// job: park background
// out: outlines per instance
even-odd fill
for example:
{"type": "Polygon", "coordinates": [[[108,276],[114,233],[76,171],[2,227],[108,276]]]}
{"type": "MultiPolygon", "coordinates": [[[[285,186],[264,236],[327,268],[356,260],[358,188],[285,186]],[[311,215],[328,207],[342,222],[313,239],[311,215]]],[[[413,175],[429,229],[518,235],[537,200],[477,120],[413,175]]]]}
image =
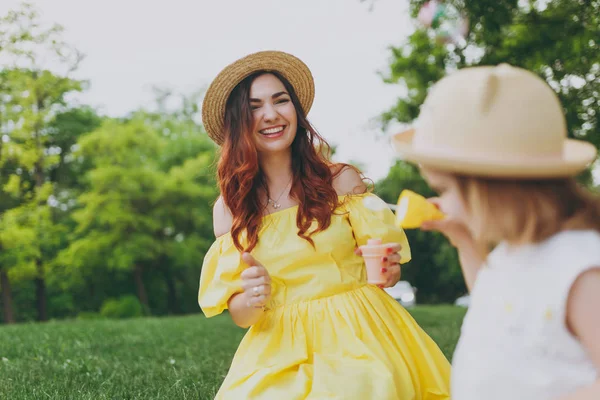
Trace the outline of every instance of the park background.
{"type": "MultiPolygon", "coordinates": [[[[218,194],[215,182],[216,146],[206,137],[200,118],[201,95],[221,67],[250,52],[270,49],[283,50],[302,58],[314,72],[317,95],[309,119],[334,148],[333,159],[358,165],[375,183],[375,192],[389,203],[395,203],[402,189],[411,189],[427,196],[433,194],[415,168],[394,157],[388,137],[413,122],[430,86],[449,72],[466,66],[508,63],[535,71],[551,85],[563,102],[570,135],[600,146],[600,0],[447,0],[447,11],[458,11],[470,24],[469,34],[457,41],[442,40],[444,26],[425,27],[416,18],[425,1],[417,0],[203,1],[108,1],[41,0],[24,3],[2,0],[0,11],[0,323],[0,393],[15,398],[37,398],[43,393],[62,398],[136,398],[210,398],[221,380],[243,331],[233,326],[226,317],[205,321],[196,301],[202,259],[213,240],[211,208],[218,194]]],[[[408,231],[414,259],[403,268],[403,278],[417,288],[417,307],[411,311],[451,358],[464,310],[447,305],[466,293],[455,251],[439,234],[408,231]]],[[[578,179],[596,191],[600,183],[599,166],[594,165],[578,179]]]]}

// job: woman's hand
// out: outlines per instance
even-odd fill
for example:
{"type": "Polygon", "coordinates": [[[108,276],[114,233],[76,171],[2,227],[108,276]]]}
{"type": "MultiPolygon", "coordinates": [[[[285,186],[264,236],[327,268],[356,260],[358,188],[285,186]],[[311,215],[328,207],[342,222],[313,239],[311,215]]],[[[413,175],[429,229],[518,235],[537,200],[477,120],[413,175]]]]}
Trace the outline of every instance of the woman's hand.
{"type": "Polygon", "coordinates": [[[271,279],[269,274],[265,267],[251,255],[248,253],[243,253],[242,259],[249,267],[242,272],[241,276],[245,299],[248,307],[263,308],[269,301],[271,297],[271,279]]]}
{"type": "MultiPolygon", "coordinates": [[[[387,255],[382,258],[383,267],[382,268],[382,272],[386,278],[386,282],[381,285],[377,285],[381,288],[385,288],[394,286],[400,280],[401,274],[401,269],[400,262],[401,258],[400,253],[401,249],[401,245],[397,243],[387,243],[387,255]]],[[[355,249],[355,254],[362,256],[360,248],[355,249]]]]}

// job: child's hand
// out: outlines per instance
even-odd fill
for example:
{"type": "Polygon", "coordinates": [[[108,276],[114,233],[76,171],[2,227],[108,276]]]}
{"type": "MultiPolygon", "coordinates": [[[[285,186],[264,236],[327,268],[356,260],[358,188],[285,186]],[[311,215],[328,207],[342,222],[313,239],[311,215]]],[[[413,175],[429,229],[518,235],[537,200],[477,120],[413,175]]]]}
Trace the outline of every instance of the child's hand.
{"type": "MultiPolygon", "coordinates": [[[[481,254],[479,246],[477,245],[469,228],[463,223],[455,218],[447,215],[443,220],[429,221],[423,224],[420,229],[438,231],[445,235],[453,246],[457,248],[459,254],[459,258],[465,281],[467,287],[470,291],[474,284],[479,270],[484,263],[485,259],[485,255],[481,254]]],[[[439,203],[437,198],[433,198],[428,200],[439,207],[439,203]]]]}
{"type": "MultiPolygon", "coordinates": [[[[470,230],[461,222],[451,217],[447,217],[440,220],[435,220],[423,222],[421,229],[425,231],[438,231],[445,235],[453,246],[459,247],[466,243],[470,244],[474,241],[470,230]]],[[[431,198],[427,200],[439,208],[438,198],[431,198]]]]}

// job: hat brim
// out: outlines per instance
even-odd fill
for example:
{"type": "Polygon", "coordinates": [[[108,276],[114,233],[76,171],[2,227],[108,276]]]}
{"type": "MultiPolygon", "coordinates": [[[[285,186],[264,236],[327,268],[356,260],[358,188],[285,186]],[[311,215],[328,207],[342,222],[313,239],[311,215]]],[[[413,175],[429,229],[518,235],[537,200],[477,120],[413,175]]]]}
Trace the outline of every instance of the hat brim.
{"type": "Polygon", "coordinates": [[[404,160],[430,168],[451,173],[493,178],[535,179],[542,178],[557,178],[575,176],[587,168],[596,159],[597,149],[591,144],[582,140],[566,139],[562,156],[545,158],[527,157],[511,158],[492,156],[484,154],[454,154],[450,152],[420,151],[413,147],[414,128],[409,130],[393,135],[391,141],[394,148],[404,160]]]}
{"type": "Polygon", "coordinates": [[[280,51],[264,51],[251,54],[234,62],[223,69],[212,82],[205,94],[202,106],[202,119],[204,127],[209,137],[219,145],[225,141],[224,126],[224,120],[226,103],[233,89],[245,78],[258,71],[276,71],[288,80],[293,87],[305,115],[309,112],[313,102],[315,93],[314,80],[309,68],[301,60],[294,56],[280,51]]]}

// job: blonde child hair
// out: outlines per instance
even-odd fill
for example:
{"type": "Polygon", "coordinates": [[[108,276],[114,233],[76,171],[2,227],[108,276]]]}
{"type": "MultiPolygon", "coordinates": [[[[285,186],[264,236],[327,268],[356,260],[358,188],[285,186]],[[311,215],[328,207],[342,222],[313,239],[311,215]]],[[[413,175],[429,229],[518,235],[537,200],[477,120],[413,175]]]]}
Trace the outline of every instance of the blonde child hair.
{"type": "Polygon", "coordinates": [[[586,230],[591,229],[600,232],[600,200],[572,178],[535,180],[499,180],[457,175],[456,179],[460,195],[468,212],[479,216],[478,224],[472,228],[475,238],[481,246],[492,247],[500,241],[506,241],[514,245],[541,242],[564,230],[586,230]]]}

